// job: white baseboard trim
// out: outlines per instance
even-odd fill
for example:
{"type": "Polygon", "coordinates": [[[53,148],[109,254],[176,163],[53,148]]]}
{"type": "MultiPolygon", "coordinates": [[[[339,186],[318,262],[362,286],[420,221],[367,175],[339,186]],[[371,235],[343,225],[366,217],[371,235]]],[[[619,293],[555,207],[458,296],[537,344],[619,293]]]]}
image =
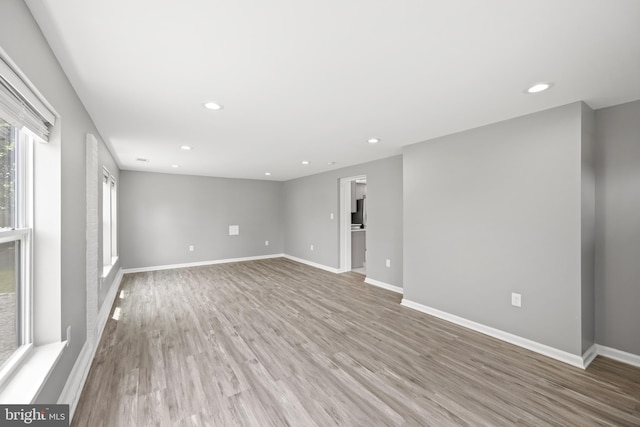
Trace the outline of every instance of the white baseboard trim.
{"type": "Polygon", "coordinates": [[[597,345],[595,344],[594,344],[583,354],[582,358],[583,362],[583,369],[586,369],[593,361],[598,355],[597,345]]]}
{"type": "Polygon", "coordinates": [[[119,269],[106,296],[98,315],[96,323],[95,337],[93,341],[87,340],[84,345],[72,369],[58,400],[58,404],[69,404],[69,420],[72,420],[93,360],[100,341],[110,313],[114,303],[124,274],[122,269],[119,269]]]}
{"type": "Polygon", "coordinates": [[[69,404],[69,416],[71,421],[76,408],[94,356],[97,346],[92,345],[89,341],[85,341],[80,353],[73,367],[62,391],[58,399],[58,404],[69,404]]]}
{"type": "Polygon", "coordinates": [[[122,269],[119,269],[101,307],[96,320],[96,330],[93,332],[96,339],[95,343],[97,347],[103,331],[108,319],[119,289],[124,272],[122,269]]]}
{"type": "Polygon", "coordinates": [[[197,262],[176,264],[152,266],[136,268],[128,268],[122,270],[124,274],[130,273],[145,272],[163,270],[193,267],[210,265],[228,263],[249,261],[267,259],[273,258],[286,257],[284,254],[272,254],[268,255],[263,255],[237,258],[213,260],[197,262]]]}
{"type": "Polygon", "coordinates": [[[598,344],[596,344],[597,350],[597,354],[601,356],[613,359],[617,361],[625,363],[633,366],[640,367],[640,355],[630,353],[598,344]]]}
{"type": "Polygon", "coordinates": [[[584,360],[582,356],[572,354],[522,337],[494,328],[448,313],[414,302],[403,298],[401,305],[408,307],[470,329],[501,340],[527,349],[546,356],[579,368],[585,369],[584,360]]]}
{"type": "Polygon", "coordinates": [[[342,272],[339,269],[327,266],[307,260],[296,257],[286,254],[280,256],[290,260],[294,261],[311,266],[317,268],[334,273],[338,274],[342,272]]]}
{"type": "Polygon", "coordinates": [[[390,284],[366,277],[364,281],[365,283],[378,287],[395,292],[401,294],[403,294],[403,288],[396,286],[390,284]]]}

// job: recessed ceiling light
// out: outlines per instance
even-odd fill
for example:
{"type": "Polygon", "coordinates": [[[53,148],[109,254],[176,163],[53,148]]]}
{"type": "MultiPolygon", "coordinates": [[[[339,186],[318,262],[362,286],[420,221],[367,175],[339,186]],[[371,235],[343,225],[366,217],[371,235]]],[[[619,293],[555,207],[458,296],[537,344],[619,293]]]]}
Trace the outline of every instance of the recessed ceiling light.
{"type": "Polygon", "coordinates": [[[371,144],[375,144],[381,141],[379,140],[381,139],[375,138],[369,138],[367,142],[371,144]]]}
{"type": "Polygon", "coordinates": [[[310,162],[305,160],[305,161],[300,162],[304,165],[309,165],[310,163],[310,162]]]}
{"type": "Polygon", "coordinates": [[[149,161],[149,159],[143,158],[136,158],[136,161],[146,163],[150,162],[149,161]]]}
{"type": "Polygon", "coordinates": [[[179,165],[178,164],[174,164],[170,166],[173,168],[179,168],[179,165]]]}
{"type": "Polygon", "coordinates": [[[183,150],[190,150],[193,148],[190,146],[186,145],[182,145],[180,148],[183,150]]]}
{"type": "Polygon", "coordinates": [[[271,176],[271,172],[265,172],[266,177],[267,176],[271,176]]]}
{"type": "Polygon", "coordinates": [[[210,110],[220,110],[224,108],[223,106],[214,102],[207,102],[203,104],[204,107],[210,110]]]}
{"type": "Polygon", "coordinates": [[[552,86],[552,83],[546,82],[539,82],[541,83],[537,83],[530,87],[525,91],[528,93],[538,93],[544,91],[548,89],[552,86]]]}

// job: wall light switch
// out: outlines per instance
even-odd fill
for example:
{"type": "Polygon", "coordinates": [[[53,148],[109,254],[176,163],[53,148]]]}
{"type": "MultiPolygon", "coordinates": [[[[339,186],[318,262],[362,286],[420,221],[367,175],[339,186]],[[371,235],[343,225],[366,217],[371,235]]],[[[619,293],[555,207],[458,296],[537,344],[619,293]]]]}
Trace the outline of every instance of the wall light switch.
{"type": "Polygon", "coordinates": [[[334,215],[332,212],[330,215],[330,219],[333,220],[334,219],[334,215]]]}
{"type": "Polygon", "coordinates": [[[512,293],[511,298],[512,305],[517,307],[521,307],[521,294],[516,293],[512,293]]]}
{"type": "Polygon", "coordinates": [[[68,325],[66,332],[66,346],[67,348],[70,344],[71,336],[71,325],[68,325]]]}
{"type": "Polygon", "coordinates": [[[314,250],[314,246],[312,243],[310,246],[310,250],[313,251],[314,250]]]}
{"type": "Polygon", "coordinates": [[[265,242],[265,246],[268,246],[269,245],[269,241],[267,239],[265,242]]]}
{"type": "Polygon", "coordinates": [[[239,235],[239,225],[230,225],[229,228],[229,235],[239,235]]]}
{"type": "Polygon", "coordinates": [[[190,245],[189,247],[189,251],[192,252],[194,251],[194,245],[190,245]]]}
{"type": "Polygon", "coordinates": [[[386,259],[386,267],[391,267],[391,261],[390,259],[386,259]]]}

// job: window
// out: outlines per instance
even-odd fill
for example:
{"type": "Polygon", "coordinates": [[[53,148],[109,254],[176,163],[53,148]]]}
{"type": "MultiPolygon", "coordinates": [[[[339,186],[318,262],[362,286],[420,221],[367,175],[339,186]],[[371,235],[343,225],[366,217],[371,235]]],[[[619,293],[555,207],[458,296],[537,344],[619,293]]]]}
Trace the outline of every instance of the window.
{"type": "Polygon", "coordinates": [[[117,260],[118,255],[117,248],[117,184],[115,178],[111,175],[107,169],[103,169],[102,186],[102,229],[103,251],[103,272],[102,276],[106,277],[117,260]]]}
{"type": "Polygon", "coordinates": [[[31,330],[31,244],[32,240],[31,217],[31,193],[30,171],[32,167],[30,148],[34,136],[27,131],[19,129],[0,116],[0,367],[5,368],[28,349],[32,343],[31,330]]]}
{"type": "Polygon", "coordinates": [[[114,178],[112,176],[111,181],[111,245],[111,250],[112,264],[114,264],[117,259],[118,255],[117,246],[117,184],[114,178]]]}
{"type": "Polygon", "coordinates": [[[25,401],[33,398],[40,380],[44,381],[49,371],[44,365],[52,366],[62,350],[59,334],[60,310],[58,306],[60,286],[59,246],[60,242],[59,180],[51,178],[59,175],[60,166],[53,160],[58,158],[57,145],[44,150],[51,129],[55,124],[57,115],[0,47],[0,395],[10,390],[13,396],[26,396],[25,401]],[[39,188],[38,199],[43,209],[35,210],[35,186],[39,188]],[[40,233],[48,237],[35,246],[34,236],[40,233]],[[38,306],[43,314],[37,318],[33,306],[38,306]],[[36,172],[36,160],[40,170],[36,172]],[[35,347],[34,341],[42,343],[35,347]],[[39,157],[34,155],[39,150],[39,157]]]}

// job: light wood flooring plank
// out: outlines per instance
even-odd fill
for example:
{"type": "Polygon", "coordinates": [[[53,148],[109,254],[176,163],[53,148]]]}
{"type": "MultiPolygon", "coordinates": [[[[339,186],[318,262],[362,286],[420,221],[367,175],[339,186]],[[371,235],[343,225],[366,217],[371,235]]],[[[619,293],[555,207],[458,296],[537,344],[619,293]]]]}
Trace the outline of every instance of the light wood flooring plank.
{"type": "Polygon", "coordinates": [[[284,259],[273,259],[125,275],[121,287],[124,297],[115,302],[122,312],[119,320],[109,319],[94,360],[73,421],[74,426],[444,426],[466,425],[577,426],[601,425],[628,426],[640,425],[640,370],[599,356],[585,371],[399,305],[399,295],[363,283],[363,276],[354,273],[334,274],[284,259]]]}

